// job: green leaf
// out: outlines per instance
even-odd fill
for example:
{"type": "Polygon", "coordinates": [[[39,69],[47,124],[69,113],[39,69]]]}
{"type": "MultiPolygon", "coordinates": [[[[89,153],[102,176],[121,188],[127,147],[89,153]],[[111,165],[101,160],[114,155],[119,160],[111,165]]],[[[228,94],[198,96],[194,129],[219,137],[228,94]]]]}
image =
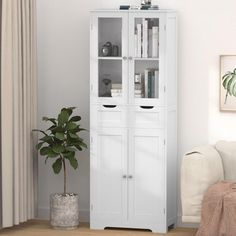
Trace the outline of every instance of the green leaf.
{"type": "Polygon", "coordinates": [[[62,109],[61,113],[58,115],[58,125],[61,126],[67,122],[69,118],[70,115],[66,109],[62,109]]]}
{"type": "Polygon", "coordinates": [[[47,135],[39,139],[40,140],[46,142],[53,140],[52,139],[52,137],[47,135]]]}
{"type": "Polygon", "coordinates": [[[75,147],[80,151],[82,151],[83,150],[81,146],[79,144],[75,144],[75,147]]]}
{"type": "Polygon", "coordinates": [[[51,131],[55,129],[57,126],[56,125],[52,125],[52,126],[47,129],[47,130],[51,130],[51,131]]]}
{"type": "Polygon", "coordinates": [[[77,169],[78,165],[78,162],[75,157],[71,156],[67,156],[66,159],[68,159],[70,163],[71,166],[75,169],[77,169]]]}
{"type": "Polygon", "coordinates": [[[50,148],[48,147],[43,147],[42,149],[41,147],[40,154],[41,155],[43,156],[48,154],[50,148]]]}
{"type": "Polygon", "coordinates": [[[81,120],[81,117],[79,116],[74,116],[69,120],[72,121],[76,122],[81,120]]]}
{"type": "Polygon", "coordinates": [[[71,147],[65,147],[65,150],[71,152],[75,152],[77,150],[75,148],[71,147]]]}
{"type": "Polygon", "coordinates": [[[73,151],[69,151],[64,153],[63,154],[63,155],[65,158],[70,157],[74,157],[75,156],[75,152],[73,151]]]}
{"type": "Polygon", "coordinates": [[[82,128],[81,128],[77,130],[79,131],[77,132],[84,131],[88,131],[86,129],[82,128]]]}
{"type": "Polygon", "coordinates": [[[43,147],[42,149],[41,147],[40,154],[41,155],[43,156],[46,155],[49,157],[56,157],[59,155],[53,151],[51,147],[43,147]]]}
{"type": "Polygon", "coordinates": [[[44,143],[45,142],[40,142],[36,145],[36,149],[39,150],[42,146],[44,143]]]}
{"type": "Polygon", "coordinates": [[[54,124],[56,125],[56,119],[54,118],[43,117],[42,120],[45,121],[50,121],[54,124]]]}
{"type": "Polygon", "coordinates": [[[76,127],[77,129],[77,124],[72,122],[70,122],[66,125],[66,129],[71,130],[75,129],[76,127]]]}
{"type": "Polygon", "coordinates": [[[87,144],[86,144],[83,142],[79,142],[79,145],[82,147],[87,148],[87,144]]]}
{"type": "Polygon", "coordinates": [[[65,136],[64,137],[64,133],[58,133],[58,131],[55,135],[56,138],[60,140],[64,140],[65,136]]]}
{"type": "Polygon", "coordinates": [[[62,165],[62,160],[63,159],[59,158],[53,163],[52,167],[54,171],[55,174],[57,174],[61,171],[62,165]]]}
{"type": "Polygon", "coordinates": [[[64,108],[60,111],[66,110],[68,112],[69,116],[73,113],[73,110],[77,107],[67,107],[69,108],[64,108]]]}
{"type": "Polygon", "coordinates": [[[56,145],[53,145],[52,149],[55,153],[59,154],[63,152],[65,149],[62,145],[58,144],[54,144],[56,145]]]}
{"type": "Polygon", "coordinates": [[[33,129],[32,131],[40,132],[44,134],[46,136],[47,136],[49,135],[45,132],[41,130],[37,129],[33,129]]]}
{"type": "Polygon", "coordinates": [[[78,139],[80,137],[76,134],[72,134],[74,133],[69,132],[69,136],[74,139],[78,139]]]}

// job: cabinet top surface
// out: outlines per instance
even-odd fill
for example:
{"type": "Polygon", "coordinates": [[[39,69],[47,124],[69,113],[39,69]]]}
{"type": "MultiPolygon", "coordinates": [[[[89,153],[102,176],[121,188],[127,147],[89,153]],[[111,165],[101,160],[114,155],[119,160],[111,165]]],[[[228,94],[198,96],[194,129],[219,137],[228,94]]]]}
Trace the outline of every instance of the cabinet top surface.
{"type": "Polygon", "coordinates": [[[122,12],[135,13],[176,13],[176,11],[174,10],[167,9],[151,10],[127,10],[111,9],[97,9],[89,11],[92,13],[95,12],[120,12],[118,13],[122,12]]]}

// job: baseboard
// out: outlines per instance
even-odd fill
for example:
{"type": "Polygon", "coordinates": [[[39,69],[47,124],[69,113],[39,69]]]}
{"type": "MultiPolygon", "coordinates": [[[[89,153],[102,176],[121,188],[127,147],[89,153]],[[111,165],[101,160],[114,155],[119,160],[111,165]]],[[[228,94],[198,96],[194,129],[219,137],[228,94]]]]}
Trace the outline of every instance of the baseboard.
{"type": "MultiPolygon", "coordinates": [[[[47,207],[38,207],[38,213],[36,218],[39,219],[49,220],[50,216],[50,209],[47,207]]],[[[89,210],[80,210],[79,213],[79,218],[80,222],[89,222],[90,214],[89,215],[89,210]]]]}

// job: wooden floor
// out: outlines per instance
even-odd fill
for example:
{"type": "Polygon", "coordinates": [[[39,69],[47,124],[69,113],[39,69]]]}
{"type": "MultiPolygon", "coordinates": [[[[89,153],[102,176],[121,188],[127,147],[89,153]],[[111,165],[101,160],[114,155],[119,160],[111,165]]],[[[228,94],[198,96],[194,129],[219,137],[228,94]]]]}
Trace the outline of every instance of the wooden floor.
{"type": "Polygon", "coordinates": [[[197,230],[191,229],[179,228],[171,230],[166,234],[154,234],[150,231],[138,230],[123,230],[119,229],[94,230],[90,230],[88,224],[81,224],[78,229],[68,231],[51,229],[47,221],[43,221],[34,220],[27,223],[21,224],[20,226],[16,226],[12,228],[0,230],[0,235],[29,236],[85,236],[150,236],[154,235],[159,236],[159,235],[174,236],[194,236],[197,230]]]}

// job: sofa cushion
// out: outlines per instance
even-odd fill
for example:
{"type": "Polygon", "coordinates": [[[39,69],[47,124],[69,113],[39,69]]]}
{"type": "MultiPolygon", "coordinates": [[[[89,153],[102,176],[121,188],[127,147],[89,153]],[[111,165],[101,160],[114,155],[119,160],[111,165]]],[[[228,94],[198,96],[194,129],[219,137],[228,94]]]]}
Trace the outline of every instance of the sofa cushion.
{"type": "Polygon", "coordinates": [[[192,150],[184,155],[182,162],[181,171],[181,190],[182,212],[182,222],[199,222],[201,214],[201,205],[204,194],[208,187],[217,182],[223,180],[223,168],[221,158],[219,154],[213,146],[209,145],[204,145],[206,146],[197,147],[192,150]]]}
{"type": "Polygon", "coordinates": [[[223,165],[224,169],[224,174],[225,180],[234,181],[236,181],[236,142],[230,141],[218,141],[215,146],[217,150],[222,158],[223,165]]]}

